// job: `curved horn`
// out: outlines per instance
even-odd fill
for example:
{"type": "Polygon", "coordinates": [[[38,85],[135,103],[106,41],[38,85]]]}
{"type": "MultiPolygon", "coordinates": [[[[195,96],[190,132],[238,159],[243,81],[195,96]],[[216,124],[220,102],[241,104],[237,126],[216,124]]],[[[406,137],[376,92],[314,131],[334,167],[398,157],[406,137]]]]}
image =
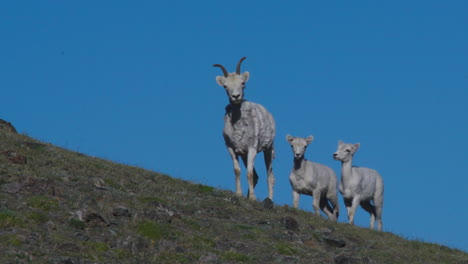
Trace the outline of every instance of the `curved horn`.
{"type": "Polygon", "coordinates": [[[225,69],[225,67],[219,64],[214,64],[213,67],[217,67],[221,68],[225,77],[228,77],[229,75],[228,71],[225,69]]]}
{"type": "Polygon", "coordinates": [[[246,57],[242,57],[244,58],[241,58],[237,65],[236,72],[236,74],[240,75],[240,67],[244,59],[245,61],[246,57]]]}

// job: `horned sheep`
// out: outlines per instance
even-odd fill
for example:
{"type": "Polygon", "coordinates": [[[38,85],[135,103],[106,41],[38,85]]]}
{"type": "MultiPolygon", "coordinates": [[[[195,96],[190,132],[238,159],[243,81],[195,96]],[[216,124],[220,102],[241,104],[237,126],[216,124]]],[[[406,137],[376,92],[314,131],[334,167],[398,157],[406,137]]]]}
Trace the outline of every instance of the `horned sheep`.
{"type": "Polygon", "coordinates": [[[245,100],[244,95],[245,84],[249,78],[249,72],[240,73],[240,68],[243,61],[247,58],[243,56],[238,63],[235,73],[228,73],[224,66],[217,64],[212,66],[219,67],[223,72],[223,76],[216,76],[217,83],[224,88],[229,99],[229,104],[225,107],[224,126],[223,134],[226,146],[233,162],[236,185],[236,194],[242,197],[242,191],[240,179],[240,175],[241,171],[238,159],[240,156],[247,169],[247,176],[249,188],[247,196],[252,200],[256,200],[254,189],[258,181],[258,175],[254,167],[255,158],[259,152],[263,152],[268,178],[268,196],[272,201],[273,197],[273,187],[275,180],[272,168],[272,161],[274,158],[274,147],[273,143],[275,135],[275,123],[271,113],[266,110],[262,105],[245,100]]]}
{"type": "Polygon", "coordinates": [[[337,221],[339,213],[339,206],[337,194],[337,177],[334,171],[330,168],[324,165],[305,159],[304,155],[307,147],[313,140],[313,135],[306,138],[294,137],[287,135],[286,138],[291,145],[294,158],[293,168],[289,178],[293,191],[293,204],[294,208],[298,208],[299,198],[300,194],[309,195],[313,197],[313,207],[316,214],[320,215],[320,209],[327,215],[330,220],[337,221]]]}
{"type": "Polygon", "coordinates": [[[360,143],[353,144],[345,143],[340,140],[338,143],[338,150],[333,154],[334,159],[342,162],[341,176],[341,180],[339,184],[339,189],[344,199],[344,202],[347,208],[349,223],[354,225],[354,217],[357,206],[359,205],[370,214],[370,228],[374,230],[374,223],[377,219],[378,226],[378,230],[381,231],[383,227],[382,220],[382,215],[384,188],[383,179],[377,171],[368,168],[352,166],[352,160],[354,155],[360,146],[360,143]]]}

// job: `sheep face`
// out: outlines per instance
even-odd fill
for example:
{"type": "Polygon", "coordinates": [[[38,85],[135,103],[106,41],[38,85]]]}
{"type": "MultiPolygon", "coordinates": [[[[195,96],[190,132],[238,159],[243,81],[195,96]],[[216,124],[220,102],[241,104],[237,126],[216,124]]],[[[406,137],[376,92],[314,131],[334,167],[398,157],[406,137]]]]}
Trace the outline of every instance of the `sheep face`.
{"type": "Polygon", "coordinates": [[[300,160],[304,158],[304,155],[307,147],[313,140],[313,136],[310,136],[306,138],[294,137],[287,135],[286,138],[289,143],[290,143],[293,153],[295,161],[296,160],[300,160]]]}
{"type": "Polygon", "coordinates": [[[227,77],[223,76],[216,76],[216,80],[219,85],[225,88],[228,97],[231,104],[238,104],[242,102],[244,98],[244,92],[245,84],[249,78],[249,72],[245,72],[241,74],[234,73],[230,73],[227,77]]]}
{"type": "Polygon", "coordinates": [[[333,158],[340,161],[345,162],[351,160],[354,154],[360,146],[360,143],[353,144],[349,143],[345,143],[340,140],[338,143],[338,148],[336,152],[334,153],[333,158]]]}

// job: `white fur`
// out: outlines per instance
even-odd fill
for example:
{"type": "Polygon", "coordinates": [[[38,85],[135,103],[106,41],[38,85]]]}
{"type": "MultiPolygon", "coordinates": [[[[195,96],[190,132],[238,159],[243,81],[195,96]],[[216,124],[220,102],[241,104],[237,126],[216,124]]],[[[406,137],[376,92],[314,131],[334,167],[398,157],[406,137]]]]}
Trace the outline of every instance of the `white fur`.
{"type": "Polygon", "coordinates": [[[242,197],[242,192],[240,180],[240,167],[238,157],[240,156],[244,163],[247,169],[247,176],[249,188],[248,197],[252,200],[256,200],[254,188],[258,180],[258,176],[254,167],[254,164],[257,153],[264,152],[264,156],[268,177],[269,198],[273,200],[273,187],[275,180],[272,168],[272,161],[274,157],[274,148],[273,143],[275,135],[275,123],[271,114],[262,105],[244,100],[244,92],[245,84],[249,78],[249,72],[240,73],[240,64],[246,58],[244,57],[239,62],[235,73],[227,73],[223,66],[219,65],[213,65],[222,68],[225,76],[217,76],[216,80],[219,85],[225,88],[230,104],[226,106],[226,113],[224,119],[224,127],[223,134],[228,151],[231,156],[233,163],[236,182],[236,194],[242,197]]]}
{"type": "Polygon", "coordinates": [[[330,168],[324,165],[307,160],[304,157],[307,146],[313,141],[313,135],[306,138],[293,137],[287,134],[286,139],[291,145],[294,157],[294,164],[289,178],[293,191],[293,204],[294,208],[298,207],[300,193],[301,194],[313,196],[313,207],[317,215],[320,215],[320,209],[327,215],[329,219],[336,221],[339,214],[339,206],[337,194],[337,177],[334,171],[330,168]]]}
{"type": "Polygon", "coordinates": [[[354,225],[354,217],[357,206],[359,205],[370,214],[370,228],[374,230],[374,223],[377,219],[378,226],[378,230],[381,231],[383,227],[382,220],[382,215],[384,186],[383,179],[377,171],[368,168],[352,166],[352,157],[360,146],[359,142],[355,144],[345,143],[339,141],[337,150],[334,154],[334,158],[342,162],[341,181],[339,185],[339,189],[344,199],[344,202],[347,208],[349,223],[354,225]]]}

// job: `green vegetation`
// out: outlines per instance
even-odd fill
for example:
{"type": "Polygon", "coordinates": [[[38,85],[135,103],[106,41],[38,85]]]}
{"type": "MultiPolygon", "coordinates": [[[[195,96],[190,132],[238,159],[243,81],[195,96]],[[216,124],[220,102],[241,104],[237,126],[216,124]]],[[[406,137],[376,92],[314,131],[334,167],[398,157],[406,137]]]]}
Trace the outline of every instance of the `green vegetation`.
{"type": "Polygon", "coordinates": [[[275,246],[275,247],[279,254],[284,255],[292,256],[297,254],[298,252],[294,247],[289,244],[281,243],[280,243],[275,246]]]}
{"type": "Polygon", "coordinates": [[[208,193],[213,192],[215,188],[213,187],[200,184],[196,184],[198,185],[194,185],[196,186],[196,190],[201,193],[208,193]]]}
{"type": "Polygon", "coordinates": [[[54,211],[58,210],[58,201],[52,198],[40,195],[30,197],[27,201],[27,204],[32,207],[38,209],[45,211],[54,211]]]}
{"type": "Polygon", "coordinates": [[[251,258],[248,256],[244,254],[239,253],[232,251],[228,251],[223,253],[221,259],[225,261],[245,262],[248,262],[251,258]]]}
{"type": "Polygon", "coordinates": [[[84,229],[86,226],[84,222],[78,219],[75,219],[73,218],[69,220],[69,225],[77,229],[84,229]]]}
{"type": "Polygon", "coordinates": [[[330,222],[309,212],[277,205],[272,209],[264,208],[262,203],[238,197],[230,191],[221,190],[208,186],[172,178],[166,175],[87,156],[37,141],[29,137],[0,130],[0,150],[12,151],[26,157],[28,162],[24,164],[14,164],[0,151],[0,246],[2,253],[1,263],[234,263],[335,263],[335,258],[340,258],[340,263],[468,263],[468,253],[439,245],[404,239],[391,233],[377,232],[345,224],[330,222]],[[299,225],[291,230],[283,221],[286,217],[294,219],[299,225]]]}
{"type": "Polygon", "coordinates": [[[17,227],[22,225],[22,221],[17,217],[15,212],[8,210],[0,210],[0,228],[14,227],[16,226],[17,227]]]}
{"type": "Polygon", "coordinates": [[[167,225],[158,224],[157,222],[147,221],[143,221],[137,225],[137,233],[141,235],[147,237],[151,239],[153,243],[164,238],[168,237],[170,233],[170,231],[169,233],[170,227],[167,225]]]}
{"type": "Polygon", "coordinates": [[[48,221],[49,219],[47,214],[42,212],[38,212],[32,211],[27,214],[27,218],[33,222],[35,224],[42,224],[48,221]]]}
{"type": "Polygon", "coordinates": [[[7,246],[21,246],[23,242],[20,239],[17,235],[2,235],[4,236],[0,236],[0,245],[7,246]]]}

